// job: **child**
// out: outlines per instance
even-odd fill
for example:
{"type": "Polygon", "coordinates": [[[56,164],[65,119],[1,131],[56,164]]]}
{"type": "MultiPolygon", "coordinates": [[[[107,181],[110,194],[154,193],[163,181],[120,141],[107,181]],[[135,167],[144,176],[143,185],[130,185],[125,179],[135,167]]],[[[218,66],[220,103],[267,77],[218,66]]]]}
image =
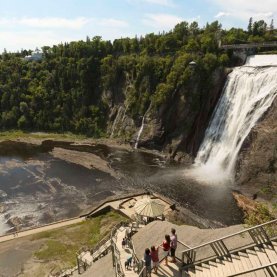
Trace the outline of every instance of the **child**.
{"type": "Polygon", "coordinates": [[[128,270],[129,270],[130,267],[132,262],[132,256],[131,256],[128,258],[127,259],[125,262],[125,269],[128,270]]]}
{"type": "Polygon", "coordinates": [[[146,273],[147,275],[145,276],[151,276],[151,257],[149,248],[146,248],[145,251],[144,258],[146,269],[146,273]]]}
{"type": "Polygon", "coordinates": [[[158,252],[158,246],[157,248],[154,246],[152,246],[151,249],[151,257],[153,264],[153,268],[156,275],[157,273],[159,261],[158,252]]]}

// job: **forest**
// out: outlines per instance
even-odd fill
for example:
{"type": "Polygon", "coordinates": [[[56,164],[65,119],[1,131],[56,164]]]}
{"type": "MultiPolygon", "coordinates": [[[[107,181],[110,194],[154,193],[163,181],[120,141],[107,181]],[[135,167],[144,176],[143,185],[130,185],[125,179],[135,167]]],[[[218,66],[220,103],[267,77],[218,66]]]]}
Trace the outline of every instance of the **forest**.
{"type": "MultiPolygon", "coordinates": [[[[143,37],[125,38],[116,39],[112,42],[102,40],[100,36],[87,37],[85,41],[75,41],[52,46],[42,46],[43,59],[38,62],[24,60],[24,56],[30,54],[31,50],[22,50],[16,53],[3,52],[0,57],[0,125],[2,130],[17,129],[32,131],[74,132],[94,137],[107,136],[107,122],[111,112],[111,108],[119,101],[124,101],[127,114],[134,119],[144,114],[151,104],[151,109],[157,111],[179,88],[190,87],[196,81],[202,83],[199,95],[193,95],[191,102],[196,112],[199,107],[199,99],[208,87],[212,86],[211,77],[215,70],[235,65],[236,61],[232,55],[232,51],[224,52],[219,48],[219,41],[224,44],[255,42],[276,40],[276,33],[272,21],[269,27],[263,20],[254,23],[250,18],[247,30],[233,28],[225,31],[217,20],[201,28],[197,22],[182,22],[176,25],[172,31],[157,34],[151,33],[143,37]],[[191,66],[192,60],[197,65],[191,66]]],[[[183,98],[191,99],[189,88],[183,98]]]]}

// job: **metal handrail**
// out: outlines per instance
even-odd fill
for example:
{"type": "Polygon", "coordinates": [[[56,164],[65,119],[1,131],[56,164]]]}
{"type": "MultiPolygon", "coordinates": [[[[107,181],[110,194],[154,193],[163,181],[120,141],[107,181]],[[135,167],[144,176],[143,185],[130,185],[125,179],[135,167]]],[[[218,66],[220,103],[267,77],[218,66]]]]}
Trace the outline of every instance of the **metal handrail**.
{"type": "Polygon", "coordinates": [[[215,240],[193,247],[188,250],[183,251],[182,253],[184,253],[188,251],[193,250],[204,247],[205,246],[209,245],[215,242],[221,241],[235,236],[240,235],[242,234],[261,227],[271,224],[275,222],[277,222],[277,219],[270,221],[266,223],[261,224],[247,229],[234,233],[230,235],[225,236],[215,240]]]}
{"type": "Polygon", "coordinates": [[[273,263],[271,263],[266,265],[254,268],[241,272],[229,275],[226,277],[233,277],[242,275],[253,272],[258,271],[264,269],[270,268],[272,266],[276,266],[277,264],[277,262],[273,263]]]}

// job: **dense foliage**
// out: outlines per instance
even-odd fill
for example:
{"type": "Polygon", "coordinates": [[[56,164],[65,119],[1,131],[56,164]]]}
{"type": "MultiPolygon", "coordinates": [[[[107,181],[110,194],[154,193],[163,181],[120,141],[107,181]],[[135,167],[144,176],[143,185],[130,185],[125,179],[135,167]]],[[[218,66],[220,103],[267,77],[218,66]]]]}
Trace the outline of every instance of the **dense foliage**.
{"type": "Polygon", "coordinates": [[[18,53],[3,53],[0,58],[0,125],[2,129],[18,128],[25,130],[38,130],[64,132],[69,131],[86,134],[92,136],[101,136],[105,134],[106,130],[107,119],[111,111],[111,107],[119,101],[123,101],[128,108],[127,113],[134,118],[144,113],[151,103],[152,109],[157,109],[179,89],[190,84],[198,76],[198,81],[204,81],[205,86],[209,86],[209,78],[216,69],[229,64],[232,53],[224,53],[219,48],[219,39],[224,43],[235,43],[243,41],[257,41],[274,39],[274,30],[267,30],[262,22],[255,23],[251,23],[247,31],[233,28],[228,31],[221,30],[221,26],[217,21],[200,28],[196,22],[190,24],[183,22],[179,24],[170,32],[161,34],[149,34],[144,37],[127,38],[117,39],[112,43],[108,41],[103,41],[100,37],[88,38],[84,41],[71,42],[51,47],[43,47],[43,60],[39,62],[28,62],[22,58],[31,52],[25,50],[18,53]],[[192,61],[196,61],[196,67],[188,65],[192,61]]]}

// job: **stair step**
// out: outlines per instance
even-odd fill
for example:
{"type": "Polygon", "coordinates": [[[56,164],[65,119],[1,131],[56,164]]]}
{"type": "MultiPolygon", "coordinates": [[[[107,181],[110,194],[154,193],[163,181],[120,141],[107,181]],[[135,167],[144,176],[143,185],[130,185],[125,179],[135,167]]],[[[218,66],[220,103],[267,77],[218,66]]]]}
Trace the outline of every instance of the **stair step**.
{"type": "Polygon", "coordinates": [[[262,265],[266,265],[270,263],[270,260],[267,255],[264,248],[262,247],[254,247],[255,250],[260,261],[262,265]]]}
{"type": "MultiPolygon", "coordinates": [[[[253,267],[249,259],[249,255],[248,257],[247,253],[242,252],[238,252],[239,255],[244,268],[244,270],[248,270],[253,268],[253,267]]],[[[253,272],[245,274],[245,277],[257,277],[255,272],[253,272]]]]}
{"type": "Polygon", "coordinates": [[[220,277],[220,274],[218,266],[216,262],[211,261],[209,262],[210,270],[210,271],[213,277],[220,277]]]}
{"type": "Polygon", "coordinates": [[[243,264],[241,260],[239,255],[231,255],[231,257],[233,260],[234,265],[238,273],[241,272],[245,271],[244,266],[243,268],[243,264]]]}
{"type": "MultiPolygon", "coordinates": [[[[261,266],[262,265],[258,257],[258,255],[256,251],[252,250],[246,250],[247,254],[248,254],[249,258],[250,261],[253,266],[253,268],[257,268],[261,266]]],[[[264,270],[258,270],[260,271],[256,271],[256,273],[257,277],[269,277],[267,272],[264,270]]]]}
{"type": "MultiPolygon", "coordinates": [[[[266,265],[270,263],[270,260],[267,255],[264,248],[260,247],[254,247],[255,250],[262,265],[266,265]]],[[[266,276],[270,277],[270,275],[266,269],[264,269],[264,272],[266,276]]]]}
{"type": "Polygon", "coordinates": [[[277,254],[273,247],[274,246],[268,245],[264,245],[264,248],[267,255],[271,263],[277,262],[277,254]]]}
{"type": "Polygon", "coordinates": [[[234,265],[232,261],[231,257],[225,257],[224,256],[223,261],[225,265],[225,269],[224,267],[226,274],[226,275],[230,275],[236,273],[234,265]]]}
{"type": "Polygon", "coordinates": [[[238,255],[234,255],[232,254],[231,256],[233,264],[235,269],[235,273],[243,272],[244,270],[239,256],[238,255]]]}
{"type": "MultiPolygon", "coordinates": [[[[203,277],[203,274],[202,276],[203,272],[201,267],[201,269],[197,266],[194,268],[190,268],[188,271],[190,277],[203,277]]],[[[185,275],[186,277],[186,274],[185,275]]]]}
{"type": "Polygon", "coordinates": [[[203,274],[205,274],[205,277],[213,277],[213,276],[210,269],[210,265],[209,265],[205,263],[203,263],[204,264],[201,264],[202,269],[203,267],[203,274]]]}
{"type": "Polygon", "coordinates": [[[226,268],[226,266],[223,260],[219,259],[216,259],[217,266],[220,274],[220,276],[225,276],[227,275],[226,270],[225,266],[226,268]]]}

